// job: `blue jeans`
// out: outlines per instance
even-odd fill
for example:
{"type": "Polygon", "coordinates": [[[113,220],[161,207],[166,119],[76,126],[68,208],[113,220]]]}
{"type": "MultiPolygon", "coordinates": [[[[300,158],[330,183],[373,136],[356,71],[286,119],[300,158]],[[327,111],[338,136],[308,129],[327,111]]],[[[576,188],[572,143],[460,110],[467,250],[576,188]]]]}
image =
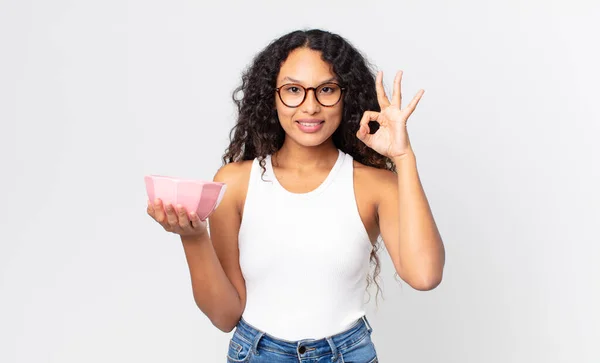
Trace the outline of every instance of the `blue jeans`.
{"type": "Polygon", "coordinates": [[[250,325],[242,318],[237,325],[229,344],[227,363],[261,363],[265,362],[282,363],[327,363],[331,362],[342,363],[369,363],[378,362],[376,351],[371,338],[372,328],[364,315],[351,327],[345,331],[332,336],[320,339],[307,339],[296,341],[290,341],[278,339],[267,334],[250,325]]]}

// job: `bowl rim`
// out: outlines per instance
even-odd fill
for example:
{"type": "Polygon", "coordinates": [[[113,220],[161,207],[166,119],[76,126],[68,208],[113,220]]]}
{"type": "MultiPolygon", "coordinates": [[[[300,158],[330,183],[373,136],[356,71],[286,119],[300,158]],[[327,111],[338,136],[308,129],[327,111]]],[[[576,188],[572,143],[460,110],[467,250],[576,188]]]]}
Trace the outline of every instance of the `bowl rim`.
{"type": "Polygon", "coordinates": [[[149,174],[144,176],[146,177],[144,178],[159,179],[164,179],[176,182],[189,182],[201,184],[212,184],[222,186],[226,184],[222,182],[211,181],[196,179],[189,178],[175,177],[165,175],[155,174],[149,174]]]}

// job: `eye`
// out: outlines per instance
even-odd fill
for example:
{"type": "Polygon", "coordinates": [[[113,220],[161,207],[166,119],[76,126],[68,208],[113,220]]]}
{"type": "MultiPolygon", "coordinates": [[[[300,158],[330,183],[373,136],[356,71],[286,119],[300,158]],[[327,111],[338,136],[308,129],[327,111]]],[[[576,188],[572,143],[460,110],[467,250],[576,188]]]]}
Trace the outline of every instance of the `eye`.
{"type": "Polygon", "coordinates": [[[298,86],[293,85],[289,85],[289,86],[284,87],[284,91],[288,93],[295,94],[301,93],[303,90],[298,86]]]}
{"type": "Polygon", "coordinates": [[[336,93],[338,88],[337,86],[333,84],[328,84],[330,85],[323,85],[320,90],[320,93],[327,94],[329,94],[336,93]]]}

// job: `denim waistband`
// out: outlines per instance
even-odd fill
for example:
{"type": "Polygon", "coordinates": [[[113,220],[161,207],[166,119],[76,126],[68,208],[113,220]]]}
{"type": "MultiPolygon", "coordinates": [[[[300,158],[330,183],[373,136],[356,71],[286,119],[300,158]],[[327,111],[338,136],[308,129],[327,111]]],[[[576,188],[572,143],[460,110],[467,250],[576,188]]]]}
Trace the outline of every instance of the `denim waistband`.
{"type": "Polygon", "coordinates": [[[372,332],[372,328],[366,316],[362,316],[350,327],[344,331],[337,334],[319,339],[306,339],[294,341],[290,341],[278,338],[260,330],[247,322],[242,317],[236,327],[236,334],[252,346],[253,353],[258,354],[258,344],[262,342],[261,344],[268,346],[269,350],[279,352],[283,354],[296,355],[299,350],[302,351],[311,352],[315,355],[320,355],[326,352],[331,352],[335,355],[338,350],[343,350],[355,344],[365,337],[365,335],[372,332]]]}

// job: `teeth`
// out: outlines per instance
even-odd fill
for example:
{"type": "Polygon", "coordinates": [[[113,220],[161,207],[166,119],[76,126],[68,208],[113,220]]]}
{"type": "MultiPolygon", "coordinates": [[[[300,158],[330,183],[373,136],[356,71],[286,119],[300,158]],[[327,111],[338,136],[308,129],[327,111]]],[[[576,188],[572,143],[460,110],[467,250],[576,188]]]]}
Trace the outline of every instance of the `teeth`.
{"type": "Polygon", "coordinates": [[[313,127],[318,125],[321,123],[304,123],[300,122],[301,125],[309,127],[313,127]]]}

